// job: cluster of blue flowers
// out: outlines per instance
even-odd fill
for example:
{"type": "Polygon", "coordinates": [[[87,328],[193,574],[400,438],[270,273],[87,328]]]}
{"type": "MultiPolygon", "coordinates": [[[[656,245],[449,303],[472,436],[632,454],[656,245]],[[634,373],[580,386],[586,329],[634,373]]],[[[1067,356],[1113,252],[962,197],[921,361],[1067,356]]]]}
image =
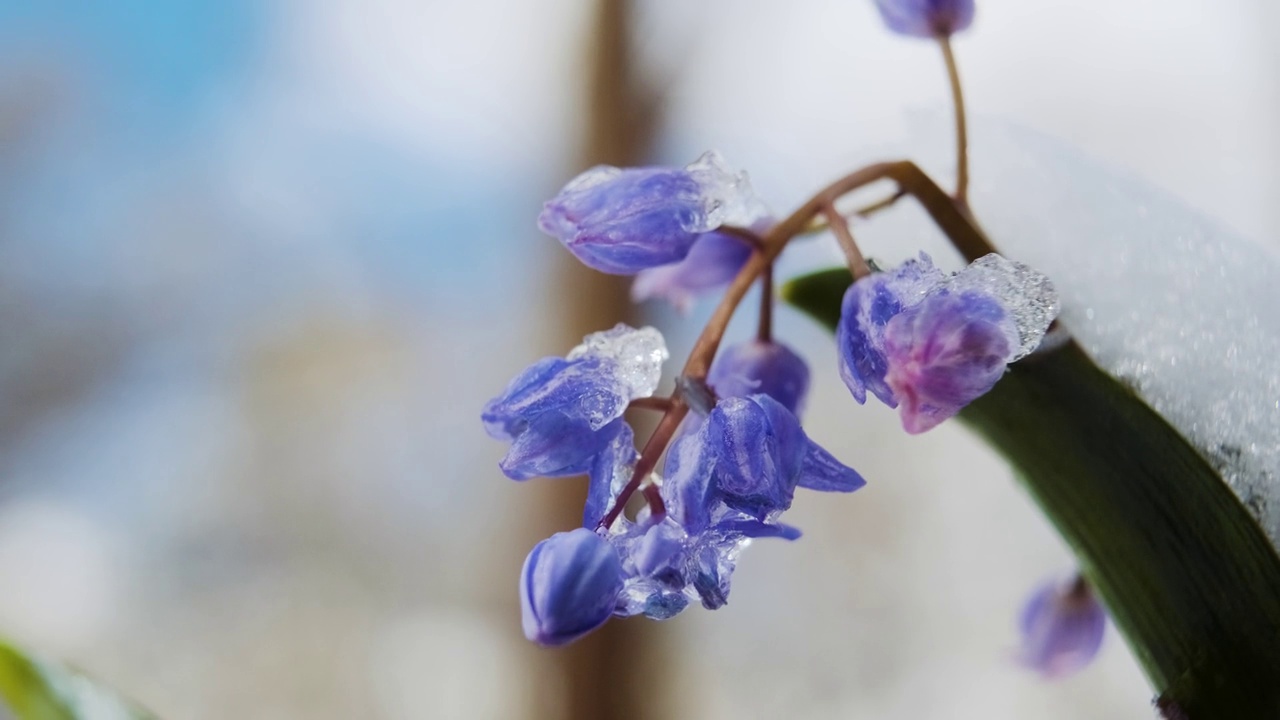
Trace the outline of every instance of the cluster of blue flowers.
{"type": "MultiPolygon", "coordinates": [[[[668,619],[696,600],[711,610],[725,604],[737,555],[748,540],[765,537],[798,538],[799,531],[778,521],[798,488],[847,493],[865,485],[863,479],[808,438],[798,418],[809,383],[809,367],[791,349],[770,339],[756,339],[727,348],[715,361],[703,385],[694,377],[681,399],[692,408],[669,448],[662,474],[652,479],[659,499],[630,520],[614,508],[639,462],[632,431],[622,416],[631,402],[654,394],[668,353],[658,331],[621,326],[589,336],[565,357],[540,359],[486,406],[482,417],[489,434],[512,443],[500,466],[511,479],[588,474],[590,478],[582,528],[543,540],[528,557],[520,582],[526,634],[539,643],[556,646],[577,638],[616,615],[668,619]]],[[[1026,267],[991,254],[949,277],[924,257],[860,280],[848,290],[839,332],[841,372],[857,400],[864,401],[867,390],[891,406],[902,406],[905,427],[913,433],[928,429],[992,387],[1009,363],[1035,348],[1056,311],[1048,280],[1026,267]]],[[[729,281],[755,250],[747,240],[715,229],[726,224],[768,223],[744,176],[728,172],[713,153],[685,168],[594,168],[572,182],[544,209],[541,224],[588,265],[606,271],[640,273],[636,283],[652,283],[653,273],[664,273],[662,294],[679,302],[729,281]],[[739,244],[746,252],[696,252],[711,244],[739,244]]]]}
{"type": "MultiPolygon", "coordinates": [[[[499,467],[511,479],[589,475],[582,527],[544,539],[529,554],[519,579],[524,631],[533,642],[553,646],[571,642],[616,616],[673,617],[694,601],[711,610],[726,604],[738,553],[754,538],[797,539],[801,531],[780,521],[798,488],[849,493],[865,485],[863,478],[808,438],[798,421],[809,385],[809,368],[797,354],[767,334],[719,352],[705,376],[680,377],[670,398],[653,399],[668,352],[657,329],[620,326],[590,335],[564,357],[543,358],[519,375],[482,412],[486,431],[511,445],[499,467]],[[642,458],[623,413],[637,402],[668,413],[680,427],[662,438],[667,460],[658,474],[658,457],[642,458]],[[644,482],[646,505],[629,519],[621,508],[644,482]]],[[[839,372],[858,403],[869,393],[900,411],[904,428],[913,434],[929,430],[993,387],[1011,363],[1037,349],[1057,312],[1057,299],[1047,277],[992,253],[949,275],[922,254],[918,258],[856,280],[844,297],[838,330],[839,372]]],[[[745,174],[732,172],[714,152],[685,167],[592,168],[572,181],[543,208],[538,224],[585,264],[601,272],[634,276],[633,299],[662,298],[683,309],[696,297],[740,279],[754,253],[763,253],[773,220],[752,191],[745,174]]],[[[889,27],[908,35],[943,38],[972,22],[972,0],[875,0],[889,27]]],[[[1040,594],[1025,623],[1042,640],[1061,637],[1054,608],[1088,609],[1078,592],[1065,602],[1040,594]]],[[[1058,646],[1044,642],[1026,658],[1053,658],[1059,668],[1070,664],[1058,646]]]]}
{"type": "Polygon", "coordinates": [[[711,610],[725,604],[737,554],[749,539],[766,537],[797,538],[800,532],[777,519],[791,504],[796,487],[849,493],[865,483],[857,473],[838,462],[805,435],[795,414],[808,388],[808,368],[796,354],[779,343],[752,341],[729,348],[717,361],[707,381],[718,399],[687,417],[670,449],[659,488],[662,512],[646,506],[634,520],[621,516],[601,527],[639,461],[631,430],[621,415],[631,400],[652,395],[666,351],[658,331],[621,326],[591,336],[565,358],[548,358],[535,363],[486,406],[482,417],[491,436],[512,441],[510,450],[499,466],[511,478],[520,480],[539,475],[590,475],[582,528],[546,539],[530,553],[522,573],[521,594],[526,635],[542,645],[562,645],[596,628],[613,615],[668,619],[695,600],[711,610]]]}

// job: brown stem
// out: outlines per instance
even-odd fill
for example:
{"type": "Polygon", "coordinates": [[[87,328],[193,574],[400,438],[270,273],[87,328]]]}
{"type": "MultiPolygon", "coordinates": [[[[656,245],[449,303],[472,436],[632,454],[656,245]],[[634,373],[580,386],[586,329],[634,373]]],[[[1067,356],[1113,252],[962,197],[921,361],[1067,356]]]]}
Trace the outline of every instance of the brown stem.
{"type": "Polygon", "coordinates": [[[737,237],[745,241],[753,248],[759,250],[763,245],[763,241],[760,235],[751,229],[737,226],[723,225],[716,229],[718,232],[737,237]]]}
{"type": "Polygon", "coordinates": [[[678,397],[674,397],[670,408],[665,414],[646,443],[629,482],[621,491],[613,506],[605,517],[600,522],[597,528],[606,529],[611,527],[621,513],[627,502],[648,475],[656,467],[657,461],[690,408],[678,397]]]}
{"type": "Polygon", "coordinates": [[[765,343],[772,342],[772,321],[774,301],[774,266],[771,262],[761,275],[761,304],[759,315],[757,337],[760,342],[765,343]]]}
{"type": "Polygon", "coordinates": [[[704,380],[732,315],[753,282],[776,257],[793,237],[802,232],[823,207],[842,195],[881,179],[892,177],[898,165],[911,165],[911,163],[894,163],[878,163],[865,167],[838,180],[825,188],[785,219],[771,228],[764,236],[762,249],[751,257],[728,287],[722,299],[696,342],[683,371],[683,375],[704,380]]]}
{"type": "Polygon", "coordinates": [[[663,397],[646,397],[644,398],[637,398],[630,401],[627,409],[640,409],[667,412],[672,407],[672,399],[663,397]]]}
{"type": "Polygon", "coordinates": [[[650,507],[652,517],[659,519],[666,514],[665,504],[662,498],[659,486],[654,484],[649,484],[644,487],[642,491],[643,496],[650,507]]]}
{"type": "Polygon", "coordinates": [[[914,163],[905,161],[892,164],[889,175],[899,186],[901,190],[915,198],[931,217],[934,222],[968,262],[997,251],[979,226],[967,206],[949,195],[914,163]]]}
{"type": "MultiPolygon", "coordinates": [[[[731,283],[696,342],[682,371],[684,377],[694,380],[704,380],[734,312],[756,279],[769,268],[790,240],[804,231],[813,219],[845,194],[882,179],[890,179],[897,183],[901,192],[915,197],[957,249],[970,261],[995,251],[964,205],[947,194],[915,164],[908,161],[872,164],[843,177],[826,187],[788,217],[774,226],[761,238],[759,247],[731,283]]],[[[631,478],[598,528],[608,528],[615,522],[630,498],[656,466],[657,461],[690,408],[677,394],[643,449],[631,478]]]]}
{"type": "Polygon", "coordinates": [[[939,36],[939,41],[947,71],[954,109],[957,152],[957,176],[954,197],[957,202],[967,206],[967,197],[969,181],[968,143],[967,120],[963,93],[956,60],[948,36],[939,36]]]}
{"type": "Polygon", "coordinates": [[[849,227],[847,219],[837,211],[833,203],[827,203],[822,210],[846,257],[850,271],[856,281],[871,274],[871,270],[855,240],[849,227]]]}
{"type": "Polygon", "coordinates": [[[866,205],[855,211],[854,215],[864,219],[870,218],[875,213],[893,206],[897,201],[906,196],[905,192],[900,189],[899,190],[879,201],[866,205]]]}

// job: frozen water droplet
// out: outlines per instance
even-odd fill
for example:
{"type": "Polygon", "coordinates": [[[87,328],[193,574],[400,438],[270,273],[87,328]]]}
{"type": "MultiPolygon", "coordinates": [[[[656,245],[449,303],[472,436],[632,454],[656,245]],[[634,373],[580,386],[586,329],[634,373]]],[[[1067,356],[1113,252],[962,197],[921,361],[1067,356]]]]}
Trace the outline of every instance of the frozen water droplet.
{"type": "Polygon", "coordinates": [[[734,173],[717,151],[709,151],[687,166],[686,170],[702,189],[704,202],[702,222],[692,231],[706,232],[722,225],[749,227],[768,214],[768,209],[755,193],[746,172],[734,173]]]}
{"type": "Polygon", "coordinates": [[[1018,336],[1018,350],[1008,362],[1015,361],[1029,354],[1038,347],[1049,325],[1059,312],[1058,296],[1047,276],[1024,264],[1009,260],[997,254],[990,254],[976,260],[963,270],[947,280],[946,285],[955,291],[976,290],[995,296],[1010,313],[1016,325],[1018,336]]]}
{"type": "MultiPolygon", "coordinates": [[[[1114,171],[1060,142],[1014,126],[974,123],[971,136],[975,157],[983,157],[985,182],[974,188],[973,203],[997,246],[1050,275],[1063,304],[1060,321],[1102,367],[1128,385],[1185,436],[1215,466],[1280,548],[1280,373],[1280,282],[1280,260],[1271,249],[1254,244],[1188,208],[1184,203],[1127,174],[1114,171]]],[[[942,114],[920,137],[944,134],[951,118],[942,114]]]]}
{"type": "Polygon", "coordinates": [[[592,356],[610,359],[618,365],[617,377],[622,386],[623,393],[630,399],[651,396],[659,385],[662,364],[670,357],[663,336],[654,327],[634,328],[621,323],[610,330],[594,333],[585,337],[583,342],[568,353],[567,359],[572,360],[592,356]]]}
{"type": "Polygon", "coordinates": [[[565,186],[562,192],[573,192],[585,190],[605,183],[619,176],[623,171],[619,168],[607,165],[598,165],[579,174],[565,186]]]}

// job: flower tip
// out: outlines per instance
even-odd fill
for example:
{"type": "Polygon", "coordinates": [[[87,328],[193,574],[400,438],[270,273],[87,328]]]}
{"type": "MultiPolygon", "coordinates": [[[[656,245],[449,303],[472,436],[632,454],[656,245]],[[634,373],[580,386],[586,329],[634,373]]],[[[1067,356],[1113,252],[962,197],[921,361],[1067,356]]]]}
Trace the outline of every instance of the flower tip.
{"type": "Polygon", "coordinates": [[[883,20],[890,30],[903,35],[927,39],[944,38],[966,29],[972,24],[975,13],[975,0],[874,0],[883,20]]]}
{"type": "Polygon", "coordinates": [[[1059,679],[1075,673],[1086,667],[1096,658],[1102,642],[1106,623],[1106,612],[1084,579],[1078,576],[1067,583],[1053,582],[1040,587],[1026,603],[1021,616],[1021,644],[1016,655],[1016,662],[1047,680],[1059,679]]]}
{"type": "Polygon", "coordinates": [[[612,615],[623,586],[621,561],[612,545],[591,530],[580,528],[573,531],[558,533],[537,544],[527,557],[521,574],[520,591],[523,630],[528,639],[542,646],[555,647],[570,643],[603,625],[612,615]]]}

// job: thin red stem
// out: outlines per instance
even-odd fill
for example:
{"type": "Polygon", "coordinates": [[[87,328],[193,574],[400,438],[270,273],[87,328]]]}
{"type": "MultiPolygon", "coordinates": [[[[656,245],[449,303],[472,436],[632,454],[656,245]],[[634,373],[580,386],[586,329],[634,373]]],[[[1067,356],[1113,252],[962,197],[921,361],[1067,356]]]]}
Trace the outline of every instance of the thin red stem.
{"type": "Polygon", "coordinates": [[[957,174],[955,191],[953,196],[958,203],[967,206],[969,179],[968,138],[966,110],[956,59],[948,36],[939,36],[939,42],[946,67],[954,107],[957,155],[957,174]]]}
{"type": "Polygon", "coordinates": [[[643,488],[642,493],[646,501],[650,505],[651,515],[655,518],[660,518],[666,515],[665,504],[661,496],[660,488],[654,484],[649,484],[643,488]]]}
{"type": "Polygon", "coordinates": [[[721,301],[697,341],[684,368],[683,375],[701,379],[705,378],[732,315],[754,281],[777,256],[791,239],[802,232],[823,207],[842,195],[881,179],[894,176],[903,165],[914,167],[910,162],[872,164],[848,175],[829,185],[781,222],[773,226],[764,236],[762,249],[751,257],[728,287],[721,301]]]}
{"type": "Polygon", "coordinates": [[[612,508],[599,524],[598,528],[609,528],[616,521],[630,498],[641,485],[643,481],[654,469],[660,456],[688,411],[688,406],[677,397],[672,399],[671,407],[662,418],[647,442],[644,448],[628,483],[621,491],[612,508]]]}
{"type": "Polygon", "coordinates": [[[855,240],[849,227],[847,219],[837,211],[833,203],[827,203],[822,210],[847,259],[848,266],[855,280],[871,275],[871,270],[855,240]]]}
{"type": "Polygon", "coordinates": [[[663,397],[646,397],[644,398],[637,398],[630,401],[627,409],[640,409],[667,412],[672,407],[672,399],[663,397]]]}
{"type": "Polygon", "coordinates": [[[722,225],[717,230],[721,233],[737,237],[745,241],[753,248],[758,250],[763,247],[763,240],[759,234],[750,229],[738,226],[722,225]]]}
{"type": "MultiPolygon", "coordinates": [[[[741,228],[721,228],[741,237],[759,239],[758,247],[731,283],[696,342],[681,373],[692,380],[704,380],[734,312],[756,279],[768,269],[790,240],[806,230],[812,220],[843,195],[882,179],[891,179],[897,183],[902,193],[914,196],[961,253],[970,261],[995,251],[963,204],[947,194],[930,178],[909,160],[869,165],[841,178],[825,188],[780,223],[776,224],[762,237],[741,228]]],[[[598,528],[608,528],[616,521],[628,501],[655,467],[659,458],[690,408],[678,395],[671,398],[671,403],[641,453],[631,478],[598,528]]]]}
{"type": "Polygon", "coordinates": [[[854,214],[858,217],[865,219],[880,211],[888,208],[894,205],[899,200],[908,194],[904,191],[900,189],[899,190],[877,202],[871,203],[858,209],[854,214]]]}

